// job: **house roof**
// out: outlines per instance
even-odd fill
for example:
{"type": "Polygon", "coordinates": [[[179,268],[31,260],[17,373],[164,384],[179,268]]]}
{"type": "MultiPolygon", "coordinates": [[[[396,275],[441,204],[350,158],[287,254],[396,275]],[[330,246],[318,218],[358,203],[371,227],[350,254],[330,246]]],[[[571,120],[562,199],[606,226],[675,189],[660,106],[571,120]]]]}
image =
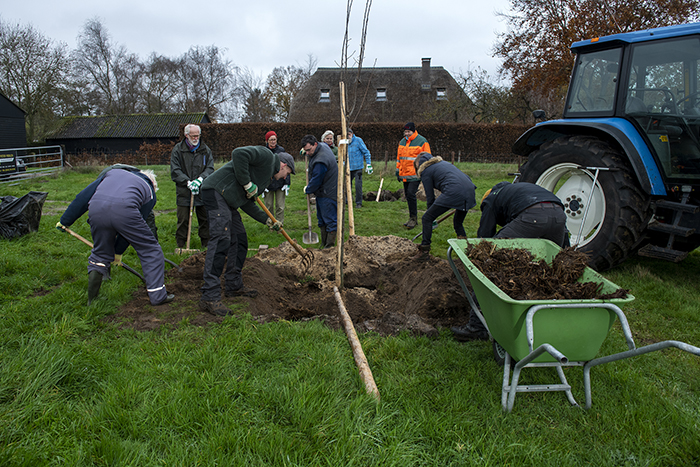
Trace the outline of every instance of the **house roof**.
{"type": "Polygon", "coordinates": [[[107,138],[178,138],[180,134],[180,126],[189,123],[209,123],[210,121],[205,112],[199,113],[165,114],[143,114],[96,116],[75,116],[63,118],[57,129],[48,138],[53,139],[84,139],[107,138]]]}
{"type": "MultiPolygon", "coordinates": [[[[357,68],[348,68],[344,78],[346,90],[346,108],[350,119],[357,121],[398,121],[405,120],[420,121],[422,116],[439,105],[438,89],[445,100],[465,97],[464,92],[448,71],[440,66],[430,66],[430,58],[424,58],[420,67],[389,67],[363,68],[358,76],[357,68]]],[[[341,68],[321,68],[317,69],[292,101],[289,122],[303,122],[335,120],[339,118],[340,99],[339,84],[341,77],[341,68]],[[327,93],[326,100],[318,98],[323,89],[327,93]]]]}

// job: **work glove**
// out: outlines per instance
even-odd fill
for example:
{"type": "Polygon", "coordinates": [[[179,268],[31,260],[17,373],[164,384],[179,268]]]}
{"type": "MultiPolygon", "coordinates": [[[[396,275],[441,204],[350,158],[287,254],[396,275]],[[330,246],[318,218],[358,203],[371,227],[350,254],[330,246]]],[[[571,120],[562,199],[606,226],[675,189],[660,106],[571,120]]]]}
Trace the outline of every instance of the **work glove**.
{"type": "Polygon", "coordinates": [[[399,175],[399,169],[397,168],[395,172],[395,175],[398,181],[401,182],[401,179],[399,175]]]}
{"type": "Polygon", "coordinates": [[[300,156],[304,156],[306,155],[306,151],[302,148],[299,153],[300,156]]]}
{"type": "Polygon", "coordinates": [[[188,189],[195,195],[199,194],[200,189],[203,179],[200,177],[196,179],[189,181],[187,184],[188,189]]]}
{"type": "Polygon", "coordinates": [[[271,218],[267,218],[266,225],[272,230],[279,232],[282,227],[282,222],[277,220],[275,221],[274,222],[271,218]]]}
{"type": "Polygon", "coordinates": [[[55,225],[56,229],[57,229],[62,232],[66,232],[64,224],[63,226],[60,221],[58,223],[57,221],[56,227],[55,225]]]}
{"type": "Polygon", "coordinates": [[[289,189],[289,185],[285,185],[280,189],[285,192],[285,196],[288,196],[289,189]]]}
{"type": "Polygon", "coordinates": [[[373,173],[373,168],[371,164],[372,163],[368,163],[365,169],[367,174],[370,175],[373,173]]]}
{"type": "Polygon", "coordinates": [[[246,197],[250,199],[250,198],[254,198],[257,195],[258,191],[258,187],[252,182],[248,182],[247,184],[243,186],[246,192],[246,197]]]}
{"type": "Polygon", "coordinates": [[[434,230],[438,227],[438,223],[437,220],[434,220],[432,223],[432,229],[434,230]]]}
{"type": "Polygon", "coordinates": [[[116,266],[121,266],[122,264],[122,256],[124,255],[119,254],[115,254],[113,264],[116,266]]]}
{"type": "Polygon", "coordinates": [[[309,185],[305,186],[304,186],[303,190],[304,194],[310,194],[306,191],[308,186],[309,185]]]}

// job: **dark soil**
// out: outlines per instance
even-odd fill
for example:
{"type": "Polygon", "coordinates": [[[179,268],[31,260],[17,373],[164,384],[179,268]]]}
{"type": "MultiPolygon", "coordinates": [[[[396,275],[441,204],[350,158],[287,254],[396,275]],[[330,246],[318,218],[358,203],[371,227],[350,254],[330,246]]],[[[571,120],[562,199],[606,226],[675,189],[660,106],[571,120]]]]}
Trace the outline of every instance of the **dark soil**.
{"type": "Polygon", "coordinates": [[[589,259],[586,254],[571,248],[562,249],[555,257],[550,265],[543,260],[535,260],[529,250],[523,249],[496,248],[494,244],[487,242],[474,243],[467,246],[467,256],[473,264],[501,290],[514,300],[597,299],[626,298],[628,290],[618,289],[612,294],[600,294],[603,283],[587,282],[576,282],[583,274],[589,259]]]}
{"type": "MultiPolygon", "coordinates": [[[[358,332],[374,331],[382,335],[394,335],[406,329],[416,335],[436,336],[441,328],[464,324],[468,318],[469,305],[447,261],[433,257],[422,263],[411,261],[410,257],[417,253],[417,247],[409,240],[392,236],[382,237],[352,237],[346,243],[344,257],[344,287],[341,293],[344,305],[358,332]]],[[[235,314],[249,313],[260,323],[280,320],[301,321],[319,319],[335,330],[341,326],[337,302],[334,295],[336,259],[335,250],[311,250],[315,256],[305,276],[299,256],[287,242],[278,247],[265,250],[246,260],[243,275],[245,286],[258,289],[259,295],[252,298],[222,298],[225,305],[245,304],[244,311],[235,307],[235,314]]],[[[201,312],[198,308],[205,252],[185,258],[180,264],[181,271],[175,268],[166,271],[166,283],[169,293],[175,293],[175,302],[157,307],[150,306],[144,286],[138,288],[132,300],[106,319],[121,326],[141,330],[152,330],[164,325],[175,327],[186,318],[191,326],[222,322],[224,318],[201,312]]]]}

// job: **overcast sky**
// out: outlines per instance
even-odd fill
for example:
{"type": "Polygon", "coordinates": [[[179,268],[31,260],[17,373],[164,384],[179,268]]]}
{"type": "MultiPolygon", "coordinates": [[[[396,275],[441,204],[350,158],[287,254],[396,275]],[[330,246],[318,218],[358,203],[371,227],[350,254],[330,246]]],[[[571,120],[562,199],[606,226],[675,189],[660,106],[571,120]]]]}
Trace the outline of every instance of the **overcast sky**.
{"type": "MultiPolygon", "coordinates": [[[[264,79],[274,67],[291,65],[302,66],[310,53],[316,58],[318,67],[333,67],[339,65],[346,18],[347,2],[342,0],[252,0],[212,0],[200,2],[187,2],[180,0],[124,0],[115,2],[67,0],[20,0],[5,7],[0,15],[5,22],[31,24],[48,38],[66,43],[70,49],[75,48],[77,38],[88,18],[99,17],[111,36],[113,43],[124,46],[144,59],[152,52],[171,57],[178,57],[194,45],[215,45],[226,50],[224,55],[237,66],[248,68],[264,79]]],[[[491,55],[499,33],[505,32],[507,26],[495,13],[508,13],[509,0],[374,0],[371,6],[363,67],[379,66],[420,66],[422,57],[431,57],[433,66],[442,66],[454,75],[480,66],[495,78],[500,62],[491,55]]],[[[351,14],[349,51],[358,53],[360,44],[365,2],[355,0],[351,14]]]]}

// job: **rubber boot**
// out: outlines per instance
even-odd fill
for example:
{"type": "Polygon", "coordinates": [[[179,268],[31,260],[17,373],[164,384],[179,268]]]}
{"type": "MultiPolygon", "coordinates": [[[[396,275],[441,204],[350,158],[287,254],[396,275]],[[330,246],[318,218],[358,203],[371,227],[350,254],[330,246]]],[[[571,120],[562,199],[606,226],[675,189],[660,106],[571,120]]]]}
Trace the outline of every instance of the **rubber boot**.
{"type": "Polygon", "coordinates": [[[335,245],[337,235],[337,231],[333,231],[331,232],[327,232],[327,237],[325,243],[325,248],[333,248],[335,245]]]}
{"type": "Polygon", "coordinates": [[[98,296],[101,285],[103,279],[103,275],[97,270],[89,271],[88,292],[88,306],[98,296]]]}
{"type": "Polygon", "coordinates": [[[415,228],[417,224],[417,218],[416,216],[412,216],[406,224],[405,224],[407,229],[410,229],[408,230],[415,228]]]}
{"type": "Polygon", "coordinates": [[[320,227],[321,235],[321,239],[319,249],[324,249],[326,244],[328,233],[325,226],[321,226],[323,227],[320,227]]]}

